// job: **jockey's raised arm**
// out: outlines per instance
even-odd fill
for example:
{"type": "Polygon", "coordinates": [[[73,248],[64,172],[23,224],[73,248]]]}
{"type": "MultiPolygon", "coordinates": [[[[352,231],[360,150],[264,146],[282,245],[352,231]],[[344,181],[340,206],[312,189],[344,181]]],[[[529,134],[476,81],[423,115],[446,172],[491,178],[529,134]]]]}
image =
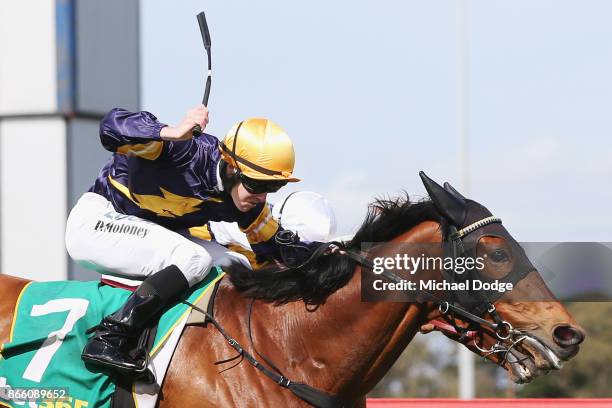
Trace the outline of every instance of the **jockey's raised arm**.
{"type": "Polygon", "coordinates": [[[115,108],[108,112],[101,122],[99,131],[101,144],[106,150],[123,155],[139,157],[147,160],[170,159],[176,161],[182,158],[188,160],[193,158],[188,153],[188,148],[194,148],[194,142],[183,142],[192,139],[191,127],[197,124],[203,128],[208,121],[208,109],[201,105],[189,110],[178,126],[173,127],[159,121],[156,116],[149,112],[144,111],[136,112],[130,112],[121,108],[115,108]]]}

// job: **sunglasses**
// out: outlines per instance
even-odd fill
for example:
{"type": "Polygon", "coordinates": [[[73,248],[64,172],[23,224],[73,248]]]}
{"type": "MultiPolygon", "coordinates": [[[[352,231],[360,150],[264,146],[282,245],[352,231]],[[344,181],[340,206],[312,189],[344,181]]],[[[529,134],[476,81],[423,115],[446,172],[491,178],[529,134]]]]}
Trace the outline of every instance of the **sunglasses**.
{"type": "Polygon", "coordinates": [[[250,178],[246,176],[241,173],[240,178],[241,182],[246,190],[251,194],[274,193],[287,184],[287,181],[283,180],[259,180],[250,178]]]}

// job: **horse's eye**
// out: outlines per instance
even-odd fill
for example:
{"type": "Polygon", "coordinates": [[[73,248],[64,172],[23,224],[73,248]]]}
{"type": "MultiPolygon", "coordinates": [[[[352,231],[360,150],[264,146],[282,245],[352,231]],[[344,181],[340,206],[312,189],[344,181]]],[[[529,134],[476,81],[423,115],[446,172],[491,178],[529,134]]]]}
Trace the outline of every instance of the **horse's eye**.
{"type": "Polygon", "coordinates": [[[494,262],[498,262],[499,263],[508,261],[509,257],[505,250],[501,249],[497,249],[488,255],[490,259],[494,262]]]}

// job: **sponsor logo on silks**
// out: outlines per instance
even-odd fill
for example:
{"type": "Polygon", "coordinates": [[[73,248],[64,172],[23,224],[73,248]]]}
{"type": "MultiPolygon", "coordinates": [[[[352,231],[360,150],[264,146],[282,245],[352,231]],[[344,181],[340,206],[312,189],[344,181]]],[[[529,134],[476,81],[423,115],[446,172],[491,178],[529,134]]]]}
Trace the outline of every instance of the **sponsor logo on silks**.
{"type": "Polygon", "coordinates": [[[133,235],[141,238],[145,238],[149,231],[149,229],[144,227],[133,225],[111,222],[107,222],[100,220],[98,220],[94,228],[95,231],[99,231],[113,233],[133,235]]]}

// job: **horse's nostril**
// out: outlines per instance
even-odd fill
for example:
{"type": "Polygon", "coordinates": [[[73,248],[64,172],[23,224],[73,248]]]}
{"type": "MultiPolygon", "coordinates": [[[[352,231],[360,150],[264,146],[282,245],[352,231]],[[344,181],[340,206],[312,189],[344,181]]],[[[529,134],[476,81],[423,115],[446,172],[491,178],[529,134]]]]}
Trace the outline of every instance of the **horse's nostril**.
{"type": "Polygon", "coordinates": [[[569,325],[561,325],[554,328],[553,332],[553,336],[554,340],[558,345],[563,346],[571,346],[580,344],[584,339],[584,335],[581,330],[575,328],[569,325]]]}

